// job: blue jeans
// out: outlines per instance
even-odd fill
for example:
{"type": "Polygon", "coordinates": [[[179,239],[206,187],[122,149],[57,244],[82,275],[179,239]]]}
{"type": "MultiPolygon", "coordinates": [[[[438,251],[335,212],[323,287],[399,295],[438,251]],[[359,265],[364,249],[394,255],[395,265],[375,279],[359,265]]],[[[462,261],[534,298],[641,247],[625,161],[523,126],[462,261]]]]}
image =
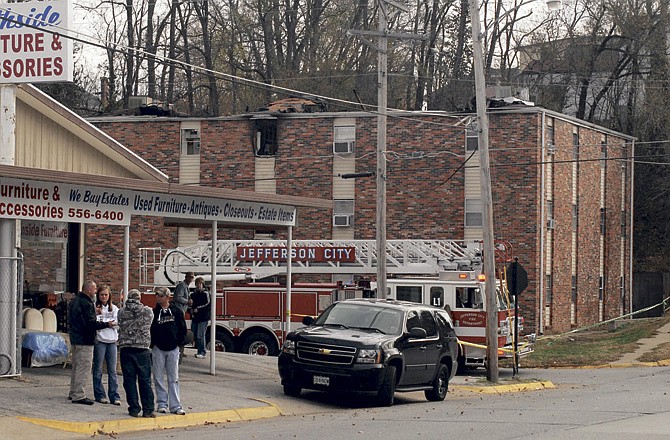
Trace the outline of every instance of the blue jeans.
{"type": "Polygon", "coordinates": [[[126,394],[126,398],[129,406],[128,411],[131,414],[139,414],[141,410],[145,414],[154,413],[154,395],[151,383],[151,351],[146,349],[127,347],[121,347],[120,352],[121,364],[123,375],[123,386],[126,394]],[[139,387],[139,399],[138,396],[138,385],[139,387]]]}
{"type": "Polygon", "coordinates": [[[168,408],[170,412],[174,413],[182,408],[180,401],[179,390],[178,371],[179,353],[179,347],[169,351],[164,351],[155,346],[152,348],[152,357],[154,381],[156,396],[157,409],[168,408]],[[167,375],[167,387],[164,379],[167,375]]]}
{"type": "Polygon", "coordinates": [[[108,386],[108,391],[107,395],[111,403],[120,399],[118,388],[118,381],[116,372],[117,358],[117,347],[116,342],[112,343],[107,343],[95,341],[93,356],[93,384],[95,400],[101,400],[105,398],[105,392],[102,380],[103,372],[103,363],[105,363],[107,368],[108,386]]]}
{"type": "Polygon", "coordinates": [[[197,351],[197,355],[198,354],[206,355],[205,337],[208,321],[197,322],[193,321],[191,323],[191,329],[195,338],[197,351]]]}

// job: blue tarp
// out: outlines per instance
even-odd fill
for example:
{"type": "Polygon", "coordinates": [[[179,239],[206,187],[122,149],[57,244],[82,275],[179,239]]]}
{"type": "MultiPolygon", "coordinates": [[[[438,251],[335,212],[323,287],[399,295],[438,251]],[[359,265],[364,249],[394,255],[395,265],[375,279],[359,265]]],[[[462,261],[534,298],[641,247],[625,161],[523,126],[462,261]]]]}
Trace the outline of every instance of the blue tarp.
{"type": "Polygon", "coordinates": [[[29,332],[24,334],[22,347],[32,351],[31,363],[30,367],[37,367],[48,366],[63,363],[67,360],[68,354],[68,349],[67,344],[63,336],[57,333],[37,332],[29,332]]]}

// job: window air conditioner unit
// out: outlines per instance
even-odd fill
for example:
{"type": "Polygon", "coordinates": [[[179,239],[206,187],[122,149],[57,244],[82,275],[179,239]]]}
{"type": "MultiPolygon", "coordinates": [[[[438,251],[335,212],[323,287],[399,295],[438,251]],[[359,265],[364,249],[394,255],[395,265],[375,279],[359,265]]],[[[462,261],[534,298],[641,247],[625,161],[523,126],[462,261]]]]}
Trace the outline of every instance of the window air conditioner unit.
{"type": "Polygon", "coordinates": [[[355,141],[351,140],[349,141],[337,141],[333,142],[333,152],[337,154],[342,154],[353,153],[354,151],[355,141]]]}
{"type": "Polygon", "coordinates": [[[346,227],[351,226],[352,220],[352,216],[350,215],[334,215],[333,218],[333,226],[338,227],[346,227]]]}
{"type": "Polygon", "coordinates": [[[547,153],[551,155],[555,154],[556,152],[556,148],[555,144],[551,143],[548,143],[547,146],[547,153]]]}
{"type": "Polygon", "coordinates": [[[551,218],[547,220],[547,229],[553,230],[555,227],[555,219],[551,218]]]}

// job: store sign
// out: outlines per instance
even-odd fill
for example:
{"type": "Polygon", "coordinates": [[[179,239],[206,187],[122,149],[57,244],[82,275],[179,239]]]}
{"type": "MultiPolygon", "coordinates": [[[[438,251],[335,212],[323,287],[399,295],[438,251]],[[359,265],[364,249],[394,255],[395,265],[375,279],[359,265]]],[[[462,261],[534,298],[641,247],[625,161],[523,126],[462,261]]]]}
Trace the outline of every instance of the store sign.
{"type": "Polygon", "coordinates": [[[64,35],[70,27],[72,12],[71,0],[50,0],[52,1],[0,2],[0,83],[25,83],[73,81],[73,45],[71,40],[64,35]]]}
{"type": "Polygon", "coordinates": [[[65,222],[56,222],[30,221],[26,220],[21,222],[21,248],[61,249],[64,243],[67,243],[68,235],[68,224],[65,222]]]}
{"type": "Polygon", "coordinates": [[[294,226],[296,218],[296,208],[292,206],[188,196],[118,189],[114,189],[0,177],[0,218],[11,218],[42,221],[57,221],[100,224],[129,225],[132,216],[149,216],[207,221],[219,221],[227,223],[278,226],[294,226]]]}

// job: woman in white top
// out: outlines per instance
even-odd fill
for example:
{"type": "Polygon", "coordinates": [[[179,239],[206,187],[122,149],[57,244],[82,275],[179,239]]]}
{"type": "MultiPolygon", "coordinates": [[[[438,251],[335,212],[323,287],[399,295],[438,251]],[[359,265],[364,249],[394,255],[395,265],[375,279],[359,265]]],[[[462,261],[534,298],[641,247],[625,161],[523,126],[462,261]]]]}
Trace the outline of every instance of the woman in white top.
{"type": "MultiPolygon", "coordinates": [[[[105,404],[110,402],[116,405],[120,405],[120,397],[118,391],[118,383],[116,371],[117,361],[117,351],[118,327],[111,327],[97,331],[94,348],[93,369],[93,377],[94,395],[97,402],[105,404]],[[108,391],[106,396],[102,381],[103,362],[106,363],[108,378],[108,391]]],[[[97,288],[96,312],[98,320],[104,322],[117,320],[118,307],[111,302],[110,295],[110,290],[109,286],[104,285],[97,288]]]]}

